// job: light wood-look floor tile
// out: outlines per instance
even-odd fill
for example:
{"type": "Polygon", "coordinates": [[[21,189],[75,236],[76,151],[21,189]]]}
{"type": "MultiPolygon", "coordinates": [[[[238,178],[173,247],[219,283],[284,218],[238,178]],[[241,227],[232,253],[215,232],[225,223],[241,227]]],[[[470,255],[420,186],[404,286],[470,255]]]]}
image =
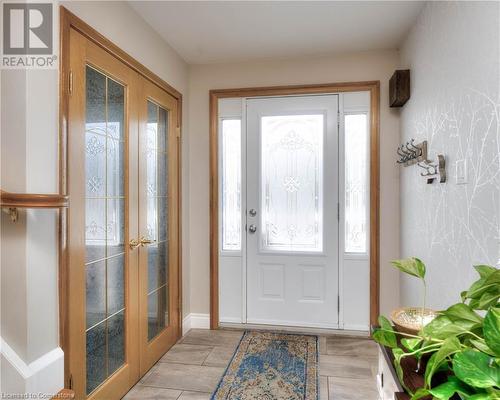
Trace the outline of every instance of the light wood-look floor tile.
{"type": "Polygon", "coordinates": [[[378,395],[374,379],[359,379],[335,377],[328,377],[329,395],[328,400],[378,400],[378,395]]]}
{"type": "Polygon", "coordinates": [[[225,368],[206,366],[192,365],[172,363],[161,362],[154,366],[148,377],[143,381],[143,385],[173,389],[177,390],[203,392],[210,392],[214,391],[221,377],[225,370],[225,368]]]}
{"type": "Polygon", "coordinates": [[[199,345],[179,344],[175,344],[160,360],[160,362],[166,362],[188,364],[201,365],[211,353],[215,347],[209,346],[199,345]]]}
{"type": "Polygon", "coordinates": [[[186,334],[180,341],[179,343],[188,344],[212,346],[229,347],[236,348],[240,341],[244,331],[222,330],[213,330],[193,329],[186,334]]]}
{"type": "Polygon", "coordinates": [[[127,393],[123,400],[177,400],[182,392],[178,390],[167,389],[163,388],[151,387],[143,386],[138,384],[127,393]]]}
{"type": "Polygon", "coordinates": [[[210,400],[211,394],[211,393],[194,392],[188,391],[183,391],[181,395],[178,400],[210,400]]]}

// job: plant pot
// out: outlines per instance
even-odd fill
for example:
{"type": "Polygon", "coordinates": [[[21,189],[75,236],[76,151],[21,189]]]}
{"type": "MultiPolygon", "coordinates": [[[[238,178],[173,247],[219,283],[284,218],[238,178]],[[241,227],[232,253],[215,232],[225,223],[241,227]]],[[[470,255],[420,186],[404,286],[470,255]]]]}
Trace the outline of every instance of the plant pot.
{"type": "Polygon", "coordinates": [[[438,314],[434,310],[428,309],[424,309],[417,307],[406,307],[404,308],[398,308],[391,313],[391,319],[395,327],[398,332],[405,333],[413,335],[417,335],[422,328],[424,326],[433,320],[438,314]]]}

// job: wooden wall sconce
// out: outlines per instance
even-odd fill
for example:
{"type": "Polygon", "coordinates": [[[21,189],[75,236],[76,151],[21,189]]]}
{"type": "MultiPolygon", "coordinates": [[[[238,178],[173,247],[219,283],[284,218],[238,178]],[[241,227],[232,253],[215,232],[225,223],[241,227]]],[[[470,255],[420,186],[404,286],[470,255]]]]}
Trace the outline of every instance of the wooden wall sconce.
{"type": "Polygon", "coordinates": [[[390,107],[401,107],[409,100],[410,96],[410,70],[396,70],[390,79],[389,84],[389,103],[390,107]]]}

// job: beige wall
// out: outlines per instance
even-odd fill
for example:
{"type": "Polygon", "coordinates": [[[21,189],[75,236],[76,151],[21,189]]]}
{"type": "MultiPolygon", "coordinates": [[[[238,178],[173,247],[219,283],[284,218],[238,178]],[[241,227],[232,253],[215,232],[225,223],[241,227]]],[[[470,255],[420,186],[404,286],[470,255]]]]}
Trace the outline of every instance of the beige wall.
{"type": "Polygon", "coordinates": [[[394,151],[399,141],[399,117],[397,112],[388,108],[388,80],[399,64],[399,54],[395,51],[360,53],[317,58],[293,59],[226,64],[196,65],[190,67],[189,88],[189,109],[188,118],[190,122],[189,157],[190,225],[189,229],[190,261],[191,313],[209,313],[209,96],[209,89],[342,82],[372,80],[381,80],[381,143],[380,147],[381,173],[381,309],[385,313],[399,304],[399,286],[398,275],[389,265],[389,260],[399,257],[399,172],[395,165],[394,151]]]}

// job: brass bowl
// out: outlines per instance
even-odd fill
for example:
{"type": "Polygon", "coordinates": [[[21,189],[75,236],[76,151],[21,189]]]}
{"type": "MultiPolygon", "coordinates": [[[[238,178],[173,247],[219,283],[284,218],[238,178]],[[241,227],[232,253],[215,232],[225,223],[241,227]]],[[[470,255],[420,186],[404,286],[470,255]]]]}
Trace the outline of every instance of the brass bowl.
{"type": "Polygon", "coordinates": [[[403,308],[398,308],[391,313],[391,319],[396,328],[400,332],[416,335],[421,329],[435,318],[438,314],[434,310],[428,309],[424,309],[417,307],[407,307],[403,308]]]}

